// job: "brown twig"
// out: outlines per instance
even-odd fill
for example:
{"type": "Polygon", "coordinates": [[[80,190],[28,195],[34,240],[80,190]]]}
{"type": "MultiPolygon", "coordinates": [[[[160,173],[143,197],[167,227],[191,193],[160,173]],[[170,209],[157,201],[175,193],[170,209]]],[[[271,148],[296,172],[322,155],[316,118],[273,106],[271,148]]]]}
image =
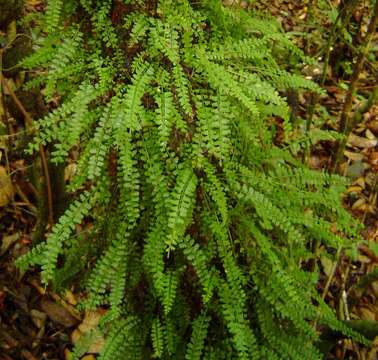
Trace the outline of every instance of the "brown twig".
{"type": "MultiPolygon", "coordinates": [[[[48,222],[51,227],[54,223],[53,208],[53,203],[51,183],[48,166],[47,160],[45,152],[43,145],[39,145],[39,151],[42,164],[43,171],[45,179],[47,193],[48,211],[48,222]]],[[[16,105],[19,109],[23,115],[25,120],[26,126],[31,132],[33,129],[33,120],[29,113],[28,113],[19,99],[12,89],[8,85],[5,80],[3,76],[1,76],[1,83],[7,91],[16,105]]]]}
{"type": "MultiPolygon", "coordinates": [[[[1,88],[0,95],[0,116],[2,116],[5,124],[6,124],[7,128],[8,134],[11,134],[11,128],[5,109],[5,104],[3,91],[1,88]]],[[[0,49],[0,83],[2,82],[3,74],[2,75],[3,63],[3,55],[4,49],[0,49]]],[[[9,144],[11,140],[7,139],[7,143],[9,140],[9,144]]]]}
{"type": "MultiPolygon", "coordinates": [[[[319,83],[320,87],[324,87],[327,78],[332,47],[339,36],[338,31],[341,22],[341,26],[346,26],[349,21],[352,12],[358,1],[353,0],[344,6],[339,12],[333,24],[327,41],[325,47],[325,54],[323,59],[323,63],[321,75],[319,83]]],[[[308,110],[306,121],[306,132],[310,132],[313,121],[313,118],[315,114],[315,109],[317,104],[319,103],[320,95],[316,93],[312,93],[308,110]]],[[[310,149],[308,146],[304,154],[304,161],[308,160],[310,153],[310,149]]]]}
{"type": "MultiPolygon", "coordinates": [[[[327,280],[325,286],[321,295],[321,300],[325,301],[327,295],[330,287],[335,275],[340,258],[343,249],[340,245],[337,250],[335,258],[335,262],[333,264],[327,280]]],[[[316,329],[320,316],[320,310],[318,310],[317,315],[313,324],[313,328],[316,329]]]]}
{"type": "Polygon", "coordinates": [[[23,202],[24,204],[30,211],[33,215],[36,215],[38,212],[37,208],[32,204],[31,204],[29,200],[18,184],[14,184],[14,185],[16,192],[19,196],[23,202]]]}
{"type": "Polygon", "coordinates": [[[370,43],[375,33],[378,21],[378,0],[376,0],[375,3],[372,16],[364,39],[361,45],[361,50],[355,63],[354,68],[350,82],[349,88],[346,95],[340,118],[340,130],[345,136],[344,140],[338,144],[335,155],[333,167],[335,171],[343,155],[347,140],[347,137],[353,128],[353,119],[351,115],[353,97],[356,90],[362,69],[369,49],[370,43]]]}
{"type": "Polygon", "coordinates": [[[337,251],[336,256],[335,262],[334,262],[328,278],[326,284],[324,288],[321,297],[324,301],[327,295],[331,284],[335,274],[340,256],[341,255],[342,247],[339,247],[337,251]]]}
{"type": "Polygon", "coordinates": [[[24,107],[11,87],[10,88],[2,75],[1,80],[1,82],[4,87],[7,91],[23,115],[25,119],[26,124],[31,130],[33,127],[33,121],[31,117],[24,107]]]}

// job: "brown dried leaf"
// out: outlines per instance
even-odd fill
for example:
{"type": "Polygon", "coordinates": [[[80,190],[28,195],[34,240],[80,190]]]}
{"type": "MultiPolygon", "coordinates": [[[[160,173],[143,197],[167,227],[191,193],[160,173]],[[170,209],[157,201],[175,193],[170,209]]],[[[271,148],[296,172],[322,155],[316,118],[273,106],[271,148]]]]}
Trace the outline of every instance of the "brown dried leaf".
{"type": "Polygon", "coordinates": [[[6,169],[2,166],[0,166],[0,206],[4,206],[6,205],[12,200],[14,193],[13,185],[12,184],[11,179],[7,173],[6,169]]]}
{"type": "Polygon", "coordinates": [[[65,181],[71,181],[74,176],[76,172],[76,164],[72,163],[66,166],[64,173],[64,177],[65,181]]]}
{"type": "Polygon", "coordinates": [[[94,360],[96,359],[94,355],[92,354],[88,354],[90,355],[85,355],[85,356],[80,359],[82,360],[94,360]]]}
{"type": "Polygon", "coordinates": [[[75,296],[71,291],[67,290],[65,293],[64,298],[65,301],[69,304],[73,306],[75,306],[79,303],[78,302],[75,296]]]}
{"type": "Polygon", "coordinates": [[[348,178],[356,179],[362,176],[365,170],[365,164],[361,161],[357,161],[348,166],[347,164],[346,172],[346,176],[350,177],[348,178]]]}
{"type": "Polygon", "coordinates": [[[320,260],[323,268],[323,270],[327,277],[328,277],[331,275],[334,263],[333,261],[326,256],[321,256],[320,260]]]}
{"type": "Polygon", "coordinates": [[[51,320],[60,324],[66,327],[70,327],[76,325],[78,321],[75,317],[73,317],[69,311],[62,306],[56,303],[46,299],[41,300],[41,307],[44,312],[48,315],[51,320]]]}
{"type": "Polygon", "coordinates": [[[354,184],[359,186],[364,189],[365,189],[365,179],[362,177],[358,178],[355,182],[354,180],[354,184]]]}
{"type": "Polygon", "coordinates": [[[64,351],[64,356],[65,360],[71,360],[72,358],[72,352],[68,349],[66,348],[64,351]]]}
{"type": "Polygon", "coordinates": [[[363,189],[359,186],[350,186],[347,190],[348,193],[360,193],[363,189]]]}
{"type": "Polygon", "coordinates": [[[376,170],[378,170],[378,153],[377,151],[373,151],[371,152],[370,152],[368,160],[369,160],[369,164],[376,170]]]}
{"type": "MultiPolygon", "coordinates": [[[[87,311],[82,322],[78,327],[78,328],[73,331],[71,335],[71,340],[74,345],[79,339],[82,335],[91,331],[95,331],[102,317],[106,311],[102,309],[95,311],[87,311]]],[[[99,334],[94,342],[89,348],[88,353],[99,353],[103,347],[105,342],[104,338],[99,334]]]]}
{"type": "Polygon", "coordinates": [[[41,328],[43,327],[45,323],[47,318],[47,314],[43,312],[39,311],[35,309],[33,309],[30,311],[30,315],[33,322],[36,326],[36,327],[41,328]]]}
{"type": "Polygon", "coordinates": [[[20,238],[20,234],[19,233],[15,233],[15,234],[5,236],[2,238],[2,242],[0,250],[0,255],[3,255],[10,247],[13,244],[20,238]]]}
{"type": "Polygon", "coordinates": [[[376,316],[377,316],[375,312],[371,309],[366,307],[359,307],[358,310],[359,315],[361,318],[362,319],[373,321],[376,321],[376,316]]]}
{"type": "Polygon", "coordinates": [[[357,258],[359,262],[361,262],[363,264],[367,264],[371,263],[371,259],[367,256],[360,254],[359,254],[357,258]]]}
{"type": "Polygon", "coordinates": [[[358,199],[352,206],[352,209],[355,210],[360,210],[362,211],[366,209],[366,199],[362,198],[358,199]]]}
{"type": "Polygon", "coordinates": [[[365,133],[366,138],[370,140],[376,140],[376,138],[374,134],[368,129],[367,129],[365,133]]]}
{"type": "Polygon", "coordinates": [[[344,155],[349,159],[353,161],[362,161],[364,157],[364,155],[360,153],[357,153],[349,151],[345,150],[347,151],[344,151],[344,155]]]}
{"type": "Polygon", "coordinates": [[[103,311],[87,311],[82,322],[78,327],[79,330],[83,333],[89,332],[97,327],[104,313],[103,311]]]}
{"type": "Polygon", "coordinates": [[[348,138],[348,145],[361,148],[370,148],[374,147],[378,144],[378,140],[376,139],[369,139],[355,135],[356,134],[351,133],[348,138]]]}

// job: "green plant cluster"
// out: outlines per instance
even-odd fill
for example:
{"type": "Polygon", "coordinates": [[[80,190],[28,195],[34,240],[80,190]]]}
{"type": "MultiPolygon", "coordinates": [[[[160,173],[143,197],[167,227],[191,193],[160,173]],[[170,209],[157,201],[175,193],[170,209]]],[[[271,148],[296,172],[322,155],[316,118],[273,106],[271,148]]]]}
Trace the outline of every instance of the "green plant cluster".
{"type": "MultiPolygon", "coordinates": [[[[52,161],[64,164],[73,149],[78,156],[75,175],[68,185],[75,199],[44,242],[19,259],[17,264],[23,269],[39,265],[44,283],[65,284],[76,279],[85,286],[87,297],[82,306],[86,308],[108,307],[99,329],[106,337],[100,360],[159,358],[164,359],[319,359],[317,323],[363,340],[339,322],[317,292],[318,271],[309,272],[305,265],[314,257],[310,245],[318,241],[330,250],[353,245],[358,237],[358,227],[341,205],[340,196],[345,187],[344,178],[310,170],[292,155],[289,146],[275,142],[277,124],[282,124],[287,136],[291,129],[289,109],[284,94],[287,89],[320,91],[318,87],[285,66],[286,57],[295,57],[298,64],[306,60],[302,53],[289,41],[275,20],[232,7],[223,6],[221,1],[162,0],[158,1],[49,0],[44,22],[48,35],[39,42],[37,51],[23,62],[23,66],[45,70],[32,84],[43,83],[46,99],[59,96],[62,104],[37,123],[38,133],[31,150],[50,143],[52,161]]],[[[76,359],[85,352],[87,347],[82,344],[74,352],[76,359]]]]}

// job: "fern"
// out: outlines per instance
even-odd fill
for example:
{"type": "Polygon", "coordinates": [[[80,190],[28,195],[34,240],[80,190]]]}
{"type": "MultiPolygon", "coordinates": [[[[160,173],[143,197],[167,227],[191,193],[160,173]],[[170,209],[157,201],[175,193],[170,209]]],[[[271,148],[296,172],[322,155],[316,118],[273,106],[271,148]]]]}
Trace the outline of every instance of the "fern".
{"type": "Polygon", "coordinates": [[[100,360],[112,359],[116,359],[126,354],[128,359],[140,359],[141,354],[140,350],[138,346],[141,339],[140,332],[138,334],[138,327],[141,325],[137,318],[131,316],[126,319],[119,322],[113,328],[108,335],[109,340],[101,351],[100,356],[97,358],[100,360]]]}
{"type": "Polygon", "coordinates": [[[182,248],[185,255],[189,262],[193,265],[200,282],[203,288],[203,293],[202,295],[204,304],[208,303],[210,300],[216,287],[218,279],[217,271],[213,268],[209,269],[209,263],[211,259],[209,259],[209,255],[202,249],[199,246],[194,240],[189,237],[185,237],[179,245],[180,248],[182,248]]]}
{"type": "Polygon", "coordinates": [[[177,177],[177,182],[175,187],[172,192],[170,199],[168,201],[169,208],[168,219],[168,231],[166,243],[169,251],[173,250],[179,240],[184,234],[185,230],[188,225],[188,219],[190,219],[193,205],[192,204],[197,182],[196,177],[192,170],[188,167],[184,167],[179,173],[177,177]]]}
{"type": "MultiPolygon", "coordinates": [[[[36,253],[40,264],[42,268],[42,280],[46,283],[54,278],[54,269],[56,269],[59,254],[61,253],[64,243],[69,240],[70,236],[75,229],[75,225],[81,223],[83,219],[89,212],[92,206],[93,196],[90,192],[82,193],[79,199],[72,203],[65,213],[60,219],[59,223],[56,224],[44,245],[38,246],[36,253]]],[[[29,264],[33,264],[34,260],[27,255],[23,258],[19,259],[19,263],[22,268],[24,268],[29,264]]]]}
{"type": "MultiPolygon", "coordinates": [[[[82,283],[87,296],[80,306],[84,308],[107,307],[107,312],[96,332],[106,338],[99,360],[156,358],[163,359],[319,359],[317,343],[322,326],[328,326],[362,343],[366,340],[340,323],[315,290],[319,271],[307,272],[304,263],[315,256],[310,249],[314,239],[331,253],[334,248],[353,249],[359,240],[359,227],[343,207],[340,198],[346,184],[344,178],[310,170],[296,158],[296,149],[309,142],[328,138],[332,133],[321,130],[292,141],[289,108],[284,94],[286,90],[321,92],[318,86],[302,77],[298,70],[309,59],[293,45],[276,20],[216,0],[206,1],[173,0],[145,1],[49,0],[45,17],[47,36],[37,42],[35,53],[22,62],[25,68],[38,70],[30,85],[42,84],[47,99],[59,98],[59,106],[36,123],[37,133],[29,151],[37,151],[40,145],[47,145],[52,161],[63,163],[69,158],[76,166],[75,176],[67,184],[72,196],[72,203],[47,236],[46,240],[18,259],[17,264],[24,271],[30,266],[40,266],[43,281],[61,287],[74,278],[82,283]],[[272,124],[278,121],[284,122],[285,143],[277,145],[272,124]],[[285,62],[289,56],[297,61],[295,70],[285,62]]],[[[88,344],[83,342],[74,353],[76,358],[84,354],[88,344]]]]}
{"type": "Polygon", "coordinates": [[[164,335],[162,326],[159,319],[155,319],[152,325],[152,331],[151,329],[152,334],[151,334],[154,352],[154,357],[159,358],[161,358],[163,354],[164,344],[164,335]]]}
{"type": "Polygon", "coordinates": [[[46,14],[46,21],[47,29],[50,33],[51,32],[55,31],[58,26],[60,22],[60,18],[62,10],[63,4],[63,0],[49,0],[47,7],[46,14]]]}
{"type": "Polygon", "coordinates": [[[207,331],[209,324],[209,318],[202,314],[196,318],[193,322],[192,329],[193,327],[192,334],[190,343],[188,346],[187,351],[185,357],[186,360],[200,360],[204,347],[204,341],[206,337],[207,331]]]}

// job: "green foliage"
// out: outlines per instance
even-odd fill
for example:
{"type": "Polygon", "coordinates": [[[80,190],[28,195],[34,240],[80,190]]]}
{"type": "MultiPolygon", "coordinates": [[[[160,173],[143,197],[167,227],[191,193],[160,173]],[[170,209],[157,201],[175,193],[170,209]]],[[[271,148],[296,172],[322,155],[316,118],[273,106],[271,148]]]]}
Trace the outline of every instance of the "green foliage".
{"type": "Polygon", "coordinates": [[[85,285],[88,296],[82,307],[108,306],[108,311],[100,328],[108,340],[100,355],[100,360],[157,358],[164,359],[319,359],[316,324],[325,325],[363,341],[358,335],[341,325],[316,291],[317,273],[306,271],[306,262],[312,258],[311,246],[315,239],[328,248],[353,247],[358,237],[358,227],[342,206],[339,198],[345,187],[343,178],[309,170],[291,154],[290,143],[277,145],[274,140],[272,118],[283,122],[286,130],[290,129],[289,108],[283,94],[286,89],[319,91],[318,87],[281,64],[288,55],[302,62],[306,58],[287,38],[275,21],[236,8],[223,6],[221,1],[145,1],[49,0],[46,15],[47,36],[33,55],[24,61],[24,67],[46,69],[39,81],[45,84],[47,98],[59,95],[62,104],[38,123],[38,133],[30,150],[36,150],[40,144],[52,144],[52,159],[63,163],[74,149],[77,155],[76,175],[68,184],[76,198],[45,240],[17,261],[21,268],[40,265],[44,282],[62,283],[62,276],[77,250],[84,264],[72,274],[85,285]],[[91,236],[76,236],[88,228],[91,236]]]}
{"type": "Polygon", "coordinates": [[[204,346],[204,342],[206,338],[207,333],[210,319],[202,314],[200,314],[192,323],[192,333],[190,342],[187,348],[187,351],[185,356],[185,360],[200,360],[203,352],[204,346]]]}

